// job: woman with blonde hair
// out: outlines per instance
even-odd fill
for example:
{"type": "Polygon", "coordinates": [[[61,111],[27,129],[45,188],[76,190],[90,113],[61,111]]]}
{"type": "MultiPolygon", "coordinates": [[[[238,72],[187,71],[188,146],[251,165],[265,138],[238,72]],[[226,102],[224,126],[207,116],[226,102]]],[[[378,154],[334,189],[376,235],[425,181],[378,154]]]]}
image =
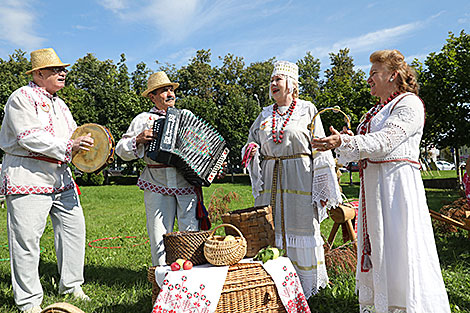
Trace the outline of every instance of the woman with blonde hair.
{"type": "Polygon", "coordinates": [[[312,145],[322,151],[335,148],[341,164],[359,160],[361,180],[358,237],[358,263],[356,277],[361,312],[396,313],[441,313],[450,312],[448,300],[441,272],[419,164],[419,147],[425,121],[425,111],[424,104],[418,96],[418,85],[414,71],[405,61],[403,56],[398,50],[383,50],[374,52],[370,57],[371,67],[368,82],[371,88],[371,94],[379,98],[379,102],[367,112],[359,124],[356,136],[346,129],[340,133],[330,126],[332,136],[320,139],[314,139],[312,145]]]}

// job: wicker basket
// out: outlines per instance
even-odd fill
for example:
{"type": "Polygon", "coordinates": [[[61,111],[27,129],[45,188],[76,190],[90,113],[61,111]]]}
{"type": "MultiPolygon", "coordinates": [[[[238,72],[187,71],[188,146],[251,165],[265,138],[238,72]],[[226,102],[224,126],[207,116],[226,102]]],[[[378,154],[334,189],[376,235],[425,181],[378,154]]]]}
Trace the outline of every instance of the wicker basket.
{"type": "MultiPolygon", "coordinates": [[[[286,312],[271,276],[265,271],[261,264],[257,263],[238,263],[229,267],[224,286],[215,313],[264,312],[273,313],[276,312],[286,312]]],[[[155,280],[155,266],[148,269],[148,279],[152,284],[152,304],[154,304],[160,289],[155,280]]]]}
{"type": "Polygon", "coordinates": [[[174,232],[163,235],[163,239],[166,253],[166,263],[169,265],[174,262],[179,258],[191,261],[194,265],[198,265],[207,263],[203,249],[205,240],[209,237],[212,231],[187,231],[185,232],[174,232]]]}
{"type": "MultiPolygon", "coordinates": [[[[246,209],[231,211],[221,216],[223,223],[231,224],[238,228],[243,234],[247,242],[247,252],[246,257],[252,257],[256,255],[259,250],[270,245],[274,247],[274,239],[275,237],[272,210],[271,206],[259,206],[255,207],[251,207],[246,209]]],[[[226,229],[226,234],[235,235],[237,234],[231,229],[226,229]]]]}
{"type": "Polygon", "coordinates": [[[245,239],[242,234],[235,226],[228,224],[221,224],[212,230],[211,234],[206,240],[204,244],[204,254],[208,262],[214,265],[232,265],[239,262],[246,254],[246,250],[247,244],[245,239]],[[239,236],[234,239],[235,240],[224,241],[224,237],[214,235],[215,231],[221,227],[230,227],[236,230],[239,236]]]}

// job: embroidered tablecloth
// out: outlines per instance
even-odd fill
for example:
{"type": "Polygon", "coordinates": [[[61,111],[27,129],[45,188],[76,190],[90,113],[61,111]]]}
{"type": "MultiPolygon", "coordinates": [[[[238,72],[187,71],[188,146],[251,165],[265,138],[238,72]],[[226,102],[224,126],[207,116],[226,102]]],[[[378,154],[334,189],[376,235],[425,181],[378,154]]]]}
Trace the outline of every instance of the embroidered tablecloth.
{"type": "MultiPolygon", "coordinates": [[[[170,266],[161,266],[156,268],[155,278],[161,289],[154,305],[152,313],[173,313],[184,312],[211,313],[216,311],[217,306],[226,278],[228,270],[228,266],[219,267],[208,264],[194,266],[190,271],[171,271],[170,266]]],[[[290,260],[285,257],[280,257],[275,260],[268,261],[264,264],[252,260],[251,258],[240,261],[246,263],[253,262],[260,263],[272,278],[276,286],[280,298],[285,308],[288,313],[306,312],[310,312],[307,301],[304,295],[299,278],[290,260]]]]}

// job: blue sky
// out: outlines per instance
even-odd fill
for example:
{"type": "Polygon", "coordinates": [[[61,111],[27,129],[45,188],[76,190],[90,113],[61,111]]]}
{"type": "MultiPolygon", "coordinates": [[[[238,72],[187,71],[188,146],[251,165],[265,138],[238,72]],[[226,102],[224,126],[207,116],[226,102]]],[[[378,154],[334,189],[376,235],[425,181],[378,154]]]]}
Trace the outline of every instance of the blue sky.
{"type": "Polygon", "coordinates": [[[186,65],[198,49],[211,49],[213,64],[219,65],[217,57],[230,53],[244,58],[246,64],[274,57],[295,62],[305,56],[307,50],[322,61],[322,71],[329,66],[328,54],[348,46],[357,67],[369,71],[368,57],[374,50],[394,48],[401,50],[408,60],[415,58],[422,60],[431,52],[438,52],[445,43],[449,30],[457,34],[462,30],[470,32],[470,0],[444,1],[427,0],[363,1],[357,0],[341,1],[301,0],[297,1],[265,0],[81,0],[74,1],[18,0],[0,0],[0,58],[5,59],[18,48],[28,52],[39,48],[52,47],[56,50],[63,62],[73,63],[88,53],[93,53],[100,60],[111,59],[118,63],[120,53],[125,53],[129,70],[133,72],[136,64],[143,61],[153,70],[159,69],[154,60],[179,66],[186,65]]]}

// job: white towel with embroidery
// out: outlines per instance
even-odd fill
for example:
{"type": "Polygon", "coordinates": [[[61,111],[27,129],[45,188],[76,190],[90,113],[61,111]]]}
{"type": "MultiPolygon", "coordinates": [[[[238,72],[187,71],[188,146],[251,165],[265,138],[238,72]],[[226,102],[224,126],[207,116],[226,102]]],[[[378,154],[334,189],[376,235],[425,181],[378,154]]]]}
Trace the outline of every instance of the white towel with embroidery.
{"type": "Polygon", "coordinates": [[[155,275],[157,283],[161,289],[154,305],[152,313],[167,311],[168,312],[186,312],[209,313],[215,312],[226,278],[229,266],[223,266],[219,267],[208,264],[194,266],[191,270],[171,271],[170,266],[160,266],[156,268],[155,275]]]}

